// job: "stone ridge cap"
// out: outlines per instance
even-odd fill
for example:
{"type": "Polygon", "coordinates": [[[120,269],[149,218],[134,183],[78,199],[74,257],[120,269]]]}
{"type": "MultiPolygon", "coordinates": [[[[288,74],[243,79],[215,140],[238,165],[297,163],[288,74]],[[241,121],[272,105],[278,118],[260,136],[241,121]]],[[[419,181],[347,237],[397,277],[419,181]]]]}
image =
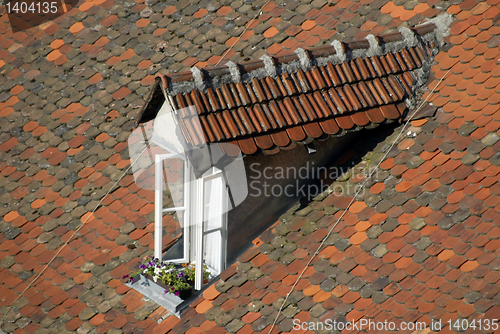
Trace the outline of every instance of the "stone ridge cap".
{"type": "Polygon", "coordinates": [[[209,87],[217,86],[214,82],[222,82],[225,80],[217,80],[223,76],[230,77],[229,81],[235,82],[241,82],[243,76],[258,70],[267,70],[267,76],[276,76],[277,72],[294,72],[300,67],[304,70],[315,65],[322,65],[322,59],[329,58],[326,62],[339,63],[356,58],[383,54],[398,51],[403,48],[416,45],[419,37],[412,41],[408,40],[412,34],[422,37],[435,32],[437,25],[433,22],[426,22],[412,28],[401,27],[398,31],[375,36],[370,34],[364,39],[347,42],[335,41],[330,45],[313,48],[307,50],[300,48],[288,54],[276,57],[263,56],[259,59],[237,64],[230,61],[223,65],[202,69],[194,67],[190,70],[167,75],[160,73],[156,75],[157,82],[161,82],[166,94],[172,95],[189,93],[193,89],[203,90],[209,87]],[[383,48],[392,43],[399,43],[397,47],[383,48]],[[186,82],[190,82],[189,87],[180,87],[186,82]],[[285,67],[296,62],[290,69],[285,67]],[[308,66],[303,64],[309,61],[308,66]]]}

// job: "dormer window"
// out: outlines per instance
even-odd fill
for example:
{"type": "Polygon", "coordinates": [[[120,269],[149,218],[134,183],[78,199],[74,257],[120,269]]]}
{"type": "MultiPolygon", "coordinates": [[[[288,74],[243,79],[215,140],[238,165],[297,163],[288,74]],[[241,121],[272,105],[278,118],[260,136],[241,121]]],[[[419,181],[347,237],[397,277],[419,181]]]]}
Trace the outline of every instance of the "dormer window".
{"type": "Polygon", "coordinates": [[[192,129],[201,128],[195,108],[189,107],[178,110],[168,103],[163,103],[155,119],[137,129],[129,141],[129,146],[137,146],[131,150],[131,157],[138,167],[134,167],[134,176],[137,184],[141,187],[146,187],[155,192],[154,237],[154,257],[161,260],[181,264],[195,264],[194,290],[201,290],[204,282],[204,270],[208,270],[212,278],[220,274],[226,268],[227,250],[227,212],[243,201],[247,193],[245,171],[239,149],[235,145],[224,143],[204,143],[203,136],[192,129]],[[173,245],[169,236],[174,231],[182,231],[173,245]],[[228,152],[234,153],[229,157],[228,152]]]}

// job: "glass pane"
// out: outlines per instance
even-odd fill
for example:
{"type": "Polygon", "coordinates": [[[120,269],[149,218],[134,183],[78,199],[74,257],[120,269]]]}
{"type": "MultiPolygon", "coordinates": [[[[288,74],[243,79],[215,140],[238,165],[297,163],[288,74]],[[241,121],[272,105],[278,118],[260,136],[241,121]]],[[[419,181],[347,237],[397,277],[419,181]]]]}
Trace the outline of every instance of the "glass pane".
{"type": "Polygon", "coordinates": [[[162,252],[164,260],[172,260],[184,257],[184,243],[183,232],[184,218],[185,214],[184,211],[175,211],[173,212],[169,212],[163,213],[162,226],[162,252]]]}
{"type": "Polygon", "coordinates": [[[219,230],[218,231],[210,233],[204,236],[204,261],[207,266],[214,271],[215,274],[219,274],[222,270],[222,237],[221,235],[223,231],[219,230]]]}
{"type": "Polygon", "coordinates": [[[185,179],[184,160],[177,158],[168,158],[163,161],[163,177],[164,181],[163,190],[163,208],[183,207],[184,203],[185,179]]]}
{"type": "Polygon", "coordinates": [[[224,211],[223,202],[223,198],[225,198],[223,193],[224,189],[223,181],[221,175],[216,177],[205,181],[204,184],[204,208],[203,212],[204,216],[204,232],[222,227],[222,220],[224,211]]]}
{"type": "MultiPolygon", "coordinates": [[[[222,230],[224,221],[224,204],[223,200],[227,197],[224,196],[224,183],[221,175],[217,175],[216,177],[204,181],[204,208],[203,212],[204,216],[203,232],[207,234],[204,235],[204,262],[215,274],[219,274],[222,270],[223,246],[222,230]]],[[[208,174],[212,175],[213,173],[208,174]]]]}

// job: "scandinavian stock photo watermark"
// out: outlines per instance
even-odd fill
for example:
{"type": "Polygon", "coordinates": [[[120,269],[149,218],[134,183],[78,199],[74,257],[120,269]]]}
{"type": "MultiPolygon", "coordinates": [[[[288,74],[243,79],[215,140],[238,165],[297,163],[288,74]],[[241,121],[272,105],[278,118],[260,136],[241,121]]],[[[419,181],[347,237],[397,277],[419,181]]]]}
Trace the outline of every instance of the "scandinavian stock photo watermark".
{"type": "Polygon", "coordinates": [[[306,165],[299,167],[292,167],[270,166],[264,167],[259,163],[252,163],[249,167],[248,180],[249,196],[256,197],[264,196],[267,197],[278,197],[282,196],[293,197],[305,197],[312,198],[326,191],[339,195],[348,195],[358,192],[362,195],[365,190],[361,186],[361,181],[356,184],[351,182],[337,183],[332,183],[344,175],[349,172],[358,179],[364,179],[369,177],[370,173],[377,171],[372,167],[353,166],[349,168],[345,167],[332,166],[328,167],[320,166],[315,166],[314,162],[307,161],[306,165]]]}

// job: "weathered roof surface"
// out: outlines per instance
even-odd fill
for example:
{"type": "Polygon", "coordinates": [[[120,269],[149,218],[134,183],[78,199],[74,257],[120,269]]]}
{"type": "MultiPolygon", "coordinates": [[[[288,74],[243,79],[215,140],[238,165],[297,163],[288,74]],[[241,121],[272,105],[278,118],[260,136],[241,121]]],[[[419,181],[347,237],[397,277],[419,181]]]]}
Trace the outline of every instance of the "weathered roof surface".
{"type": "MultiPolygon", "coordinates": [[[[497,180],[498,160],[499,44],[498,7],[494,1],[430,2],[404,1],[285,1],[269,2],[226,58],[238,63],[268,55],[278,56],[297,49],[327,45],[334,39],[348,41],[381,34],[407,24],[411,27],[444,11],[456,16],[446,44],[430,74],[439,79],[450,67],[452,71],[430,99],[444,111],[433,121],[415,123],[416,138],[405,138],[382,166],[389,179],[371,185],[369,194],[350,209],[341,230],[336,256],[324,253],[300,286],[297,317],[317,317],[322,312],[390,319],[390,310],[402,310],[393,317],[452,318],[459,316],[498,318],[498,197],[497,180]],[[341,288],[331,290],[318,282],[324,262],[331,268],[343,258],[335,279],[341,288]],[[365,281],[367,288],[355,291],[355,282],[346,281],[353,276],[365,281]],[[376,221],[385,215],[393,219],[383,224],[376,221]],[[348,239],[351,244],[345,251],[341,246],[348,239]],[[452,219],[440,220],[441,213],[452,219]]],[[[216,64],[267,1],[237,2],[180,1],[158,2],[97,0],[66,5],[68,12],[55,20],[25,31],[11,32],[3,6],[0,19],[0,217],[0,311],[3,317],[18,295],[51,258],[129,165],[126,141],[159,69],[165,74],[216,64]]],[[[136,187],[128,174],[86,225],[9,312],[1,329],[6,332],[47,333],[82,332],[127,332],[162,333],[175,327],[175,332],[225,331],[243,324],[241,333],[266,326],[275,307],[272,300],[284,292],[297,271],[288,265],[281,283],[272,268],[286,266],[268,254],[278,227],[261,238],[264,244],[221,276],[231,278],[206,292],[181,321],[173,316],[157,324],[168,312],[122,284],[120,277],[136,268],[138,257],[151,254],[153,195],[136,187]],[[249,264],[264,274],[257,281],[248,280],[236,289],[236,277],[245,277],[249,264]],[[250,300],[266,307],[247,309],[250,300]]],[[[325,199],[313,202],[305,220],[315,221],[319,231],[300,242],[287,232],[286,239],[298,246],[291,252],[298,264],[310,254],[309,242],[322,233],[325,219],[344,203],[325,199]]],[[[303,224],[296,235],[308,234],[303,224]]]]}
{"type": "Polygon", "coordinates": [[[297,49],[294,53],[273,57],[266,56],[252,62],[199,69],[166,76],[160,74],[153,85],[150,96],[141,113],[150,119],[164,101],[163,90],[168,96],[173,109],[180,110],[179,122],[188,143],[198,145],[205,143],[227,141],[237,144],[243,153],[252,154],[261,151],[271,152],[280,147],[294,146],[296,142],[308,141],[331,135],[342,135],[347,130],[353,130],[371,126],[400,118],[408,110],[405,101],[415,99],[417,89],[426,81],[428,74],[427,68],[438,50],[439,43],[435,35],[436,25],[432,22],[411,29],[406,28],[403,32],[389,33],[367,39],[314,48],[309,50],[297,49]]]}

